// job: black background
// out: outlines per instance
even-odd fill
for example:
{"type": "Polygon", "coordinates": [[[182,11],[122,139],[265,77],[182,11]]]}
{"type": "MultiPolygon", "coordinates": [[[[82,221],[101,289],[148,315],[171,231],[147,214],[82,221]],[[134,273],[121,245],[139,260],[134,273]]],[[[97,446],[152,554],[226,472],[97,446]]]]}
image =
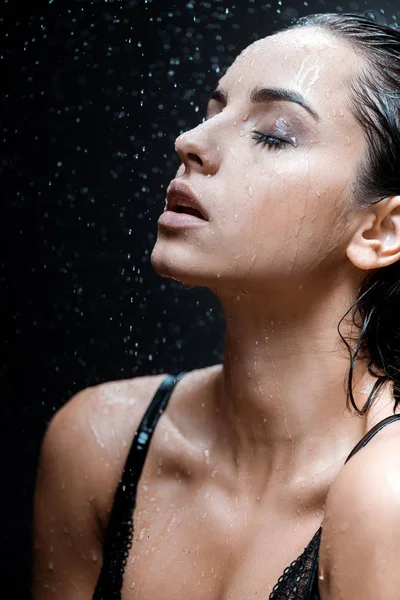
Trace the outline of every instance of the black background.
{"type": "Polygon", "coordinates": [[[375,17],[391,24],[400,19],[400,2],[338,2],[325,0],[302,2],[236,0],[236,4],[221,0],[174,2],[168,0],[104,1],[51,1],[34,3],[2,2],[1,15],[2,112],[1,117],[1,231],[5,246],[1,256],[2,356],[0,365],[1,385],[1,598],[29,598],[31,551],[31,517],[34,483],[41,438],[54,412],[80,389],[102,382],[161,372],[175,373],[221,362],[224,328],[220,307],[208,289],[189,289],[154,274],[149,263],[167,186],[180,164],[173,145],[178,134],[201,123],[210,92],[237,54],[250,43],[288,24],[295,17],[316,12],[345,12],[374,10],[375,17]]]}

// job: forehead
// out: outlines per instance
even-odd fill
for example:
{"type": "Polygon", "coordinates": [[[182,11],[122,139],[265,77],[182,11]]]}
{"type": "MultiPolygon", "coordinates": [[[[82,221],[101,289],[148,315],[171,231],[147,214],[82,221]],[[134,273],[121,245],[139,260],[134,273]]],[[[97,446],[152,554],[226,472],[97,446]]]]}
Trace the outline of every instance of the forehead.
{"type": "Polygon", "coordinates": [[[333,95],[337,99],[339,94],[343,97],[346,90],[346,77],[356,72],[360,60],[356,53],[346,41],[320,28],[308,27],[307,28],[286,30],[259,40],[249,46],[242,51],[220,81],[220,86],[230,90],[230,95],[237,91],[256,86],[284,87],[299,92],[306,97],[314,98],[318,104],[318,96],[322,95],[327,98],[333,95]]]}

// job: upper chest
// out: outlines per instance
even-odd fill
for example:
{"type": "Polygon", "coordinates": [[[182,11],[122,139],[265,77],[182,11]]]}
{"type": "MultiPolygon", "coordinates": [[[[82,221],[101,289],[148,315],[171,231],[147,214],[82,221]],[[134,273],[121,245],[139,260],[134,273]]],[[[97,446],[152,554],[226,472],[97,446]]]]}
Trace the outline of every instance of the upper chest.
{"type": "Polygon", "coordinates": [[[123,600],[160,600],[196,598],[200,600],[242,600],[256,597],[267,598],[285,568],[302,553],[322,521],[322,512],[288,515],[283,496],[272,494],[260,505],[248,490],[240,490],[233,495],[220,483],[214,469],[210,470],[208,478],[197,476],[196,470],[184,469],[164,456],[161,464],[154,456],[146,465],[138,485],[136,507],[134,513],[134,536],[125,571],[123,593],[123,600]]]}

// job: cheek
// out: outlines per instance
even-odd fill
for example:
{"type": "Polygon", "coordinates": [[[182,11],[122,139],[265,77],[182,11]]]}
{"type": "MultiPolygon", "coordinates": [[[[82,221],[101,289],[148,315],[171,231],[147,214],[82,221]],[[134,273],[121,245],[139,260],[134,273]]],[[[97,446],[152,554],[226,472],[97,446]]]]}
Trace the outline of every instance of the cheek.
{"type": "Polygon", "coordinates": [[[235,251],[243,256],[243,250],[252,257],[257,256],[256,261],[265,267],[265,261],[272,261],[285,272],[285,262],[293,267],[295,262],[305,265],[310,261],[314,264],[316,255],[322,260],[337,249],[341,242],[337,238],[338,221],[342,218],[343,208],[348,200],[346,191],[350,175],[349,160],[346,165],[343,160],[333,168],[334,159],[324,147],[315,147],[308,151],[291,150],[278,152],[274,156],[270,150],[264,162],[260,161],[252,167],[240,181],[235,180],[232,190],[231,214],[229,219],[233,236],[238,242],[235,251]]]}
{"type": "Polygon", "coordinates": [[[311,231],[330,231],[336,219],[342,214],[342,208],[348,201],[348,189],[351,172],[351,159],[334,155],[326,148],[316,145],[310,150],[302,151],[288,150],[286,156],[282,150],[262,176],[254,173],[254,177],[257,182],[257,209],[254,215],[256,220],[278,224],[283,223],[298,237],[303,232],[308,237],[311,231]],[[314,225],[318,220],[318,226],[314,225]]]}

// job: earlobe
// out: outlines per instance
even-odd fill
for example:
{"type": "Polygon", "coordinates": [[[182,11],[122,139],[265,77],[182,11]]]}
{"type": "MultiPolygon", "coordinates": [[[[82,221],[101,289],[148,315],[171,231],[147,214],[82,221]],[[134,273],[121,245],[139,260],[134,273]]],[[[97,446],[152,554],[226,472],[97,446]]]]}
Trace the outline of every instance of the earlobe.
{"type": "Polygon", "coordinates": [[[363,270],[371,270],[387,266],[400,260],[400,196],[388,197],[377,204],[371,206],[371,211],[367,218],[361,223],[359,228],[354,234],[346,249],[346,253],[350,261],[357,267],[363,270]]]}

